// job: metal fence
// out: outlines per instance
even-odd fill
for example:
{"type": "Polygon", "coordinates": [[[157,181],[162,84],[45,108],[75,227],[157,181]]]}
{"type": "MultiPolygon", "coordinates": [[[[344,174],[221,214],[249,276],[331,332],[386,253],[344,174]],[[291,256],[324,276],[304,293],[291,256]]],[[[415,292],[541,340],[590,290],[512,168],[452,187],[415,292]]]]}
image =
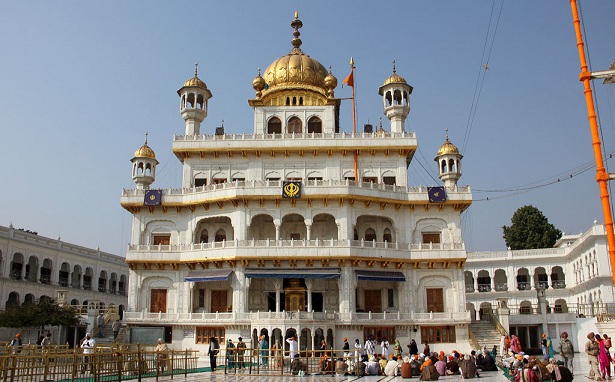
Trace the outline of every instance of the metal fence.
{"type": "Polygon", "coordinates": [[[53,346],[47,349],[30,345],[19,348],[3,347],[0,356],[0,381],[22,381],[26,382],[53,381],[72,381],[83,378],[87,378],[96,382],[103,381],[119,381],[133,379],[141,381],[142,378],[158,378],[164,376],[172,379],[174,375],[192,373],[197,372],[197,351],[188,350],[178,351],[170,350],[164,353],[155,352],[154,345],[138,345],[127,344],[111,347],[95,347],[93,354],[84,354],[82,349],[69,349],[66,345],[53,346]]]}
{"type": "Polygon", "coordinates": [[[238,352],[237,348],[223,349],[216,358],[217,370],[229,374],[296,375],[299,370],[303,370],[304,374],[332,375],[336,372],[335,367],[337,360],[342,359],[347,365],[346,373],[351,374],[355,373],[355,367],[357,360],[353,348],[349,353],[343,350],[329,349],[324,352],[317,350],[305,350],[298,352],[299,357],[290,358],[290,351],[250,348],[238,352]]]}

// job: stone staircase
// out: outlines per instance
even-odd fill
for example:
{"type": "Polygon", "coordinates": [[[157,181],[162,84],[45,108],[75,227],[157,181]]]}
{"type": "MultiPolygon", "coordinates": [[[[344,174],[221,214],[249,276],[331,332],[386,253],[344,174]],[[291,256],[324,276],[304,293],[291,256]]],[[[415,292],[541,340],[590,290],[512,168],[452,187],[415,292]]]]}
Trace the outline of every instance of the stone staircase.
{"type": "Polygon", "coordinates": [[[501,336],[496,327],[490,320],[486,319],[485,320],[473,321],[469,327],[474,336],[475,341],[471,341],[472,346],[476,349],[482,349],[485,345],[489,351],[496,345],[499,353],[499,347],[501,336]]]}

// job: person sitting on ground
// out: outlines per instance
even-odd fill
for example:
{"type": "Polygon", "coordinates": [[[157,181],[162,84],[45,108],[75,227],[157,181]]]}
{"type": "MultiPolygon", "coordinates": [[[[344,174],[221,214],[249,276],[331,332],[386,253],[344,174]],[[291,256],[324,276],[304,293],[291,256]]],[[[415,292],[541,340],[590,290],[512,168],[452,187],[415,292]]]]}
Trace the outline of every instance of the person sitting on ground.
{"type": "Polygon", "coordinates": [[[519,369],[515,378],[515,382],[540,382],[541,380],[538,375],[539,371],[534,361],[527,363],[524,367],[519,369]]]}
{"type": "Polygon", "coordinates": [[[444,355],[440,354],[438,357],[438,361],[434,364],[434,366],[440,375],[440,376],[444,376],[446,373],[446,365],[447,365],[445,361],[444,355]]]}
{"type": "Polygon", "coordinates": [[[344,376],[347,374],[348,370],[348,365],[344,360],[343,358],[338,358],[335,364],[335,372],[336,376],[344,376]]]}
{"type": "Polygon", "coordinates": [[[448,362],[446,364],[446,374],[449,375],[456,375],[460,374],[459,365],[457,360],[458,359],[453,356],[452,356],[448,358],[448,362]]]}
{"type": "Polygon", "coordinates": [[[482,370],[485,371],[498,371],[497,366],[495,360],[490,353],[488,353],[484,355],[482,362],[482,370]]]}
{"type": "Polygon", "coordinates": [[[295,354],[291,363],[290,367],[292,375],[299,375],[300,371],[303,371],[305,374],[307,371],[307,367],[301,360],[299,354],[295,354]]]}
{"type": "Polygon", "coordinates": [[[410,361],[411,369],[411,374],[413,377],[416,376],[420,376],[420,370],[421,362],[419,362],[419,355],[415,353],[410,361]]]}
{"type": "Polygon", "coordinates": [[[367,355],[363,355],[360,360],[355,367],[355,374],[357,377],[361,377],[366,375],[366,373],[367,355]]]}
{"type": "Polygon", "coordinates": [[[471,355],[466,354],[463,359],[459,364],[460,369],[461,373],[463,379],[471,379],[475,378],[479,376],[477,370],[475,361],[471,355]]]}
{"type": "Polygon", "coordinates": [[[379,363],[377,362],[375,357],[373,355],[369,360],[366,365],[366,371],[365,375],[379,375],[380,369],[379,363]]]}
{"type": "Polygon", "coordinates": [[[572,372],[568,368],[564,366],[559,365],[556,359],[550,358],[550,364],[552,369],[551,374],[551,380],[555,382],[572,382],[573,378],[572,372]]]}
{"type": "Polygon", "coordinates": [[[401,365],[400,364],[397,359],[393,354],[392,355],[391,353],[390,358],[385,367],[384,371],[384,375],[388,376],[392,376],[394,377],[400,374],[399,370],[401,365]]]}
{"type": "Polygon", "coordinates": [[[431,359],[427,358],[421,367],[421,374],[419,378],[419,380],[424,381],[431,381],[438,380],[438,379],[440,375],[433,364],[432,363],[431,359]]]}
{"type": "Polygon", "coordinates": [[[379,366],[380,370],[379,373],[380,375],[384,375],[384,372],[386,365],[388,362],[387,358],[383,354],[380,358],[378,362],[379,362],[379,366]]]}

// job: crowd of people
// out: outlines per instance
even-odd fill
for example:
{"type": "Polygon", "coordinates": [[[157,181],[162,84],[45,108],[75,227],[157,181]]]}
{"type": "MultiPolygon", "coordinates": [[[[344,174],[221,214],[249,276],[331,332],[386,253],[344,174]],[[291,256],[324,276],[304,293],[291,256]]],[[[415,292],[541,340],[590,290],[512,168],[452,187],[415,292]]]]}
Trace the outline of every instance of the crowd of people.
{"type": "MultiPolygon", "coordinates": [[[[355,339],[353,346],[345,337],[338,353],[323,340],[314,351],[316,372],[326,374],[363,376],[367,375],[400,376],[406,378],[419,377],[419,380],[436,380],[443,375],[459,375],[466,379],[479,377],[479,371],[497,371],[494,353],[485,349],[462,354],[454,349],[450,354],[432,352],[428,343],[422,344],[422,353],[414,338],[407,346],[407,353],[398,338],[390,343],[386,337],[377,341],[370,336],[363,345],[359,339],[355,339]]],[[[289,367],[292,374],[301,376],[308,374],[307,354],[299,351],[298,342],[294,337],[287,338],[288,354],[284,353],[284,349],[279,343],[274,343],[270,346],[266,336],[261,336],[254,350],[261,368],[280,367],[286,354],[291,361],[289,367]]],[[[239,357],[243,358],[244,349],[239,350],[239,345],[235,346],[230,338],[226,347],[227,367],[239,368],[245,365],[239,357]]],[[[215,370],[215,359],[219,350],[216,339],[212,338],[210,350],[212,361],[212,371],[215,370]]],[[[314,373],[314,367],[310,367],[310,372],[314,373]]]]}
{"type": "MultiPolygon", "coordinates": [[[[571,382],[574,375],[573,362],[575,350],[573,344],[568,338],[568,332],[562,332],[557,350],[561,360],[554,358],[556,353],[550,337],[546,334],[542,334],[541,346],[542,350],[542,359],[525,354],[521,350],[520,346],[513,348],[513,343],[519,339],[515,336],[511,339],[503,338],[501,344],[503,350],[502,361],[502,366],[508,370],[509,377],[517,382],[538,382],[548,380],[556,382],[571,382]]],[[[589,332],[584,350],[587,355],[590,366],[590,372],[588,378],[600,381],[611,378],[611,366],[613,359],[610,353],[611,339],[608,335],[589,332]]]]}

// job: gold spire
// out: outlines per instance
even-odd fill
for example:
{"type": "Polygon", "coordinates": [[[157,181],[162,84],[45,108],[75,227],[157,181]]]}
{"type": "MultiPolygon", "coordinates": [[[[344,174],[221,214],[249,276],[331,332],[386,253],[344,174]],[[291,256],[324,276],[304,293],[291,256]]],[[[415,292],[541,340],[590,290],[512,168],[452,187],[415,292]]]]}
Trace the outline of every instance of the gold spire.
{"type": "Polygon", "coordinates": [[[145,135],[145,141],[144,145],[139,148],[139,149],[135,151],[134,156],[135,158],[139,157],[144,158],[142,157],[147,158],[156,159],[155,153],[154,152],[148,145],[148,132],[146,132],[145,135]]]}
{"type": "Polygon", "coordinates": [[[438,156],[448,154],[460,154],[460,153],[458,149],[454,144],[449,141],[448,131],[448,127],[446,130],[446,138],[445,142],[439,149],[437,153],[438,156]]]}

